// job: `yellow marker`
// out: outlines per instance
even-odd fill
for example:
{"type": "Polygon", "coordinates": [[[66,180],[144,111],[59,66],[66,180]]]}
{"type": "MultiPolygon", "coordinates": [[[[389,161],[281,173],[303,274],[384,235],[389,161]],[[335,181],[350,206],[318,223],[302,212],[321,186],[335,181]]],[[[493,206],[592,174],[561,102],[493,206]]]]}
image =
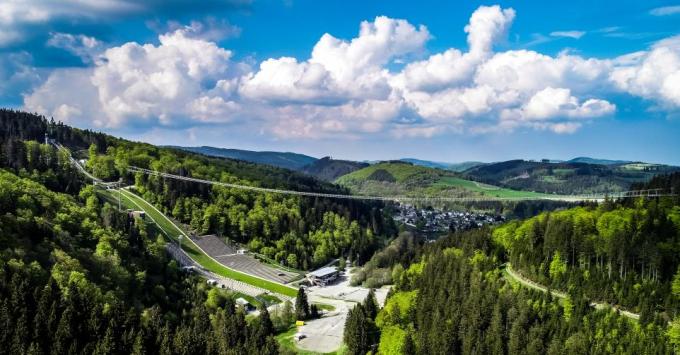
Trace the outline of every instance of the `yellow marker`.
{"type": "Polygon", "coordinates": [[[302,326],[304,325],[304,321],[299,320],[297,321],[296,321],[295,325],[298,326],[302,326]]]}

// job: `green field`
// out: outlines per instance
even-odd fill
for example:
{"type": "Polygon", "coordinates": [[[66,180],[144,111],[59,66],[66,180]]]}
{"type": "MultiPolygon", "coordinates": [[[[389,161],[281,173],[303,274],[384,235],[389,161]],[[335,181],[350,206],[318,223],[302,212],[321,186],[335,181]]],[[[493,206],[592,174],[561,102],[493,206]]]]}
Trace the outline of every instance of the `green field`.
{"type": "MultiPolygon", "coordinates": [[[[289,286],[258,278],[226,267],[202,252],[198,247],[187,235],[183,230],[168,218],[144,200],[132,193],[123,189],[121,195],[127,208],[142,209],[158,226],[168,238],[177,243],[179,235],[183,237],[181,246],[186,253],[201,266],[214,273],[228,278],[244,282],[251,285],[273,292],[292,297],[296,296],[297,290],[289,286]]],[[[113,193],[109,193],[114,200],[118,197],[113,193]]]]}
{"type": "Polygon", "coordinates": [[[539,198],[554,197],[554,195],[526,191],[514,190],[476,182],[455,177],[443,177],[440,181],[434,184],[436,186],[440,186],[444,187],[453,186],[461,187],[467,190],[487,196],[512,199],[513,198],[527,198],[534,197],[539,198]]]}

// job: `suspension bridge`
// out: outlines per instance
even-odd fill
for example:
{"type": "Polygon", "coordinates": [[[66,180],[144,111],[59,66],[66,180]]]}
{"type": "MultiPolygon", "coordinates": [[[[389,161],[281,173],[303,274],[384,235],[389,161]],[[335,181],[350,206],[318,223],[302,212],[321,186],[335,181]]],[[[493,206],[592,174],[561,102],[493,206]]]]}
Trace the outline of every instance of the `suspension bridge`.
{"type": "MultiPolygon", "coordinates": [[[[643,197],[650,198],[670,196],[675,196],[674,192],[659,188],[595,194],[563,195],[522,196],[512,197],[484,196],[382,196],[339,194],[271,188],[209,180],[175,174],[133,166],[127,166],[127,171],[133,173],[140,173],[151,176],[157,176],[163,178],[225,187],[256,192],[322,198],[393,202],[407,203],[426,202],[430,203],[457,202],[528,201],[541,201],[539,200],[572,202],[585,201],[593,201],[598,202],[607,199],[630,198],[643,197]]],[[[76,160],[69,154],[69,158],[72,164],[84,175],[96,185],[109,189],[122,186],[122,181],[106,182],[92,175],[76,160]]],[[[50,143],[59,149],[67,149],[55,141],[50,139],[50,143]]]]}
{"type": "Polygon", "coordinates": [[[410,202],[418,202],[422,201],[433,202],[469,202],[502,201],[541,200],[574,201],[603,200],[608,197],[613,198],[636,197],[653,197],[670,196],[662,189],[651,189],[626,191],[607,194],[572,195],[565,195],[526,197],[521,196],[517,197],[504,197],[486,196],[464,197],[438,196],[381,196],[359,195],[335,194],[292,190],[269,188],[238,184],[202,179],[163,172],[132,166],[128,166],[127,171],[165,178],[226,187],[259,192],[326,198],[383,201],[410,202]]]}

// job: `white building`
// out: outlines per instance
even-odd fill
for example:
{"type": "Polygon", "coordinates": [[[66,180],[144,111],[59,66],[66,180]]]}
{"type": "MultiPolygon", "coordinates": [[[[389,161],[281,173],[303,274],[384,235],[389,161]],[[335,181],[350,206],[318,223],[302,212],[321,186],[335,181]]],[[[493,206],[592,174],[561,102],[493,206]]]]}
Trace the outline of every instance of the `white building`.
{"type": "Polygon", "coordinates": [[[339,275],[339,272],[336,267],[323,267],[323,268],[310,272],[306,276],[310,283],[313,285],[325,286],[327,284],[337,279],[339,275]]]}

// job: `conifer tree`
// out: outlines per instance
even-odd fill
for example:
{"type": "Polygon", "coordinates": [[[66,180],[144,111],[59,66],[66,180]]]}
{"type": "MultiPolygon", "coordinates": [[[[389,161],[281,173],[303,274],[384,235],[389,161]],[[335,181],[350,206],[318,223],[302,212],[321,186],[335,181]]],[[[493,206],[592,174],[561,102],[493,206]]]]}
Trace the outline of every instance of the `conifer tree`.
{"type": "Polygon", "coordinates": [[[412,338],[411,334],[407,334],[404,340],[404,343],[401,350],[403,355],[415,355],[416,353],[416,349],[415,344],[412,338]]]}
{"type": "Polygon", "coordinates": [[[300,286],[296,299],[295,308],[295,312],[297,320],[305,320],[309,319],[310,313],[309,305],[308,301],[307,296],[304,289],[300,286]]]}
{"type": "Polygon", "coordinates": [[[312,304],[310,307],[310,318],[315,319],[320,317],[320,316],[317,304],[312,304]]]}
{"type": "Polygon", "coordinates": [[[265,337],[269,336],[274,334],[274,327],[269,313],[266,306],[263,305],[260,311],[259,320],[260,336],[265,337]]]}
{"type": "Polygon", "coordinates": [[[370,289],[368,294],[363,303],[365,313],[367,317],[373,320],[375,319],[379,311],[379,307],[376,299],[374,290],[370,289]]]}
{"type": "Polygon", "coordinates": [[[362,304],[359,304],[349,310],[345,325],[344,334],[343,338],[350,354],[355,355],[364,355],[368,350],[367,340],[366,336],[365,317],[362,304]]]}

